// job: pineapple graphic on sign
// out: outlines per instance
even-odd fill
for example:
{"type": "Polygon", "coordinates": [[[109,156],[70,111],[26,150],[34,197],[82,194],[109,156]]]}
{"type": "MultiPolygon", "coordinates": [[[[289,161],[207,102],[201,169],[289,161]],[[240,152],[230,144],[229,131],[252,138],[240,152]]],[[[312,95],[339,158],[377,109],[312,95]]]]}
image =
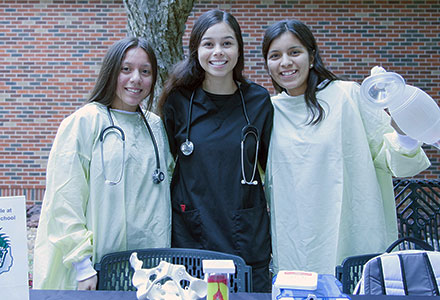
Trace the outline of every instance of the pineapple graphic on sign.
{"type": "MultiPolygon", "coordinates": [[[[9,238],[5,233],[1,232],[0,233],[0,275],[3,273],[8,272],[12,266],[13,262],[13,259],[11,251],[11,247],[9,238]]],[[[0,228],[1,231],[3,229],[1,228],[0,228]]]]}

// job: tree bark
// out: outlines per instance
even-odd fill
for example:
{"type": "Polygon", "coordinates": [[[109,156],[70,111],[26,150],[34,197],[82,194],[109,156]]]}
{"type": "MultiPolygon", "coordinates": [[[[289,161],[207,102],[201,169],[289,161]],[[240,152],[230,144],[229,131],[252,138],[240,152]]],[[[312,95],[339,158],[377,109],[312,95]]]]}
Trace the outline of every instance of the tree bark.
{"type": "Polygon", "coordinates": [[[133,36],[144,37],[150,42],[154,49],[158,62],[158,77],[155,92],[155,96],[157,97],[172,66],[184,57],[182,38],[184,34],[186,21],[193,8],[194,0],[123,0],[124,5],[128,16],[128,33],[133,36]]]}

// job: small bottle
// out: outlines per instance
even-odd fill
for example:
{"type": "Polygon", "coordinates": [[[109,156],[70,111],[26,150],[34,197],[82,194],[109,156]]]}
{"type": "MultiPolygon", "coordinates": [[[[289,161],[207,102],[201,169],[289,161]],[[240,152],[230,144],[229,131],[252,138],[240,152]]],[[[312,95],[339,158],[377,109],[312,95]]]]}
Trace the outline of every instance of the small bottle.
{"type": "Polygon", "coordinates": [[[376,66],[371,71],[371,76],[367,77],[362,83],[361,88],[361,96],[379,107],[388,108],[390,115],[403,132],[412,138],[434,146],[440,149],[440,109],[435,101],[426,93],[420,89],[410,85],[406,85],[404,80],[399,74],[387,71],[381,67],[376,66]]]}
{"type": "Polygon", "coordinates": [[[202,263],[203,267],[203,271],[205,275],[205,279],[208,283],[206,300],[229,300],[229,274],[235,274],[235,266],[233,260],[203,260],[202,263]]]}

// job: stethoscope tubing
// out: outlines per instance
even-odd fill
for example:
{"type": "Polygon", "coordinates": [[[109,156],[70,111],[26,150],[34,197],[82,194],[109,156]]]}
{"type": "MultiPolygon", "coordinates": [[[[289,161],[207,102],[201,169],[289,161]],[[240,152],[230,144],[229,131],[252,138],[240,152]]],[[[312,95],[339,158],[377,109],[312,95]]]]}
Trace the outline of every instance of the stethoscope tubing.
{"type": "Polygon", "coordinates": [[[193,142],[189,140],[191,125],[190,127],[192,116],[192,111],[193,101],[196,90],[193,90],[192,94],[191,94],[189,106],[188,111],[188,115],[186,127],[186,136],[185,140],[181,145],[180,149],[183,155],[188,156],[192,154],[194,150],[194,146],[193,142]]]}
{"type": "MultiPolygon", "coordinates": [[[[102,130],[99,136],[100,145],[101,151],[101,160],[102,168],[104,176],[105,183],[112,186],[116,185],[121,182],[123,176],[125,163],[125,134],[122,128],[118,126],[114,125],[113,119],[111,115],[110,107],[107,106],[107,112],[110,123],[110,125],[102,130]],[[116,130],[119,134],[121,138],[123,146],[123,153],[122,166],[119,178],[115,181],[108,180],[106,177],[104,158],[103,144],[106,134],[112,130],[116,130]]],[[[160,162],[159,151],[155,137],[151,128],[140,106],[137,109],[137,111],[141,116],[147,129],[152,141],[155,154],[156,168],[153,173],[153,182],[157,184],[163,181],[165,176],[160,167],[160,162]]]]}
{"type": "MultiPolygon", "coordinates": [[[[242,177],[241,184],[246,185],[257,185],[258,181],[255,178],[258,160],[259,142],[259,132],[257,128],[251,124],[247,111],[246,106],[242,92],[239,84],[237,83],[238,90],[239,92],[242,105],[243,114],[246,120],[247,124],[243,127],[242,132],[242,136],[240,148],[241,150],[241,161],[242,177]],[[250,134],[254,135],[256,140],[256,150],[255,157],[251,179],[247,180],[245,172],[244,159],[244,143],[246,138],[250,134]]],[[[185,141],[181,145],[180,150],[184,156],[189,156],[193,153],[194,149],[194,145],[190,139],[190,134],[192,114],[192,108],[195,94],[197,90],[193,90],[191,95],[190,100],[188,111],[188,115],[186,127],[186,132],[185,141]]]]}
{"type": "Polygon", "coordinates": [[[101,162],[104,178],[105,183],[112,186],[116,185],[120,183],[122,179],[124,171],[124,168],[122,167],[121,170],[119,177],[116,181],[113,181],[106,178],[106,176],[104,153],[103,144],[106,134],[110,133],[112,130],[116,130],[119,134],[121,138],[122,142],[122,157],[123,155],[122,161],[122,165],[123,167],[125,164],[125,134],[123,130],[119,127],[114,125],[112,118],[111,121],[111,125],[102,130],[99,137],[101,154],[101,162]]]}
{"type": "Polygon", "coordinates": [[[242,178],[241,182],[242,184],[253,185],[257,185],[259,181],[255,180],[255,176],[257,167],[258,156],[259,146],[259,136],[258,129],[250,124],[245,126],[242,130],[241,147],[241,160],[242,178]],[[249,134],[253,135],[255,137],[256,143],[256,148],[254,161],[251,179],[249,180],[246,179],[245,169],[244,162],[244,154],[245,150],[244,147],[246,138],[249,134]]]}
{"type": "Polygon", "coordinates": [[[138,107],[138,110],[146,126],[150,136],[151,137],[154,149],[156,161],[156,168],[154,172],[153,173],[153,182],[155,183],[159,183],[164,180],[164,174],[161,170],[160,163],[159,151],[156,140],[154,136],[153,132],[145,116],[140,107],[138,107]]]}

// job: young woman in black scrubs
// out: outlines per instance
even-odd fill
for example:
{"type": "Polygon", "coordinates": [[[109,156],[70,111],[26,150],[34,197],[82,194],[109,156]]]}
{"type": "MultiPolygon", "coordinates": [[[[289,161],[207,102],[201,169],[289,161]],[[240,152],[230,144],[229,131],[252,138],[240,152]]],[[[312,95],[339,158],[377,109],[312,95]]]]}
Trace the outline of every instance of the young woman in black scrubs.
{"type": "Polygon", "coordinates": [[[239,255],[252,267],[254,292],[268,292],[272,288],[268,266],[270,261],[271,247],[268,210],[258,167],[265,169],[273,118],[273,110],[267,90],[243,77],[244,59],[243,41],[239,24],[231,14],[217,10],[212,10],[202,14],[195,23],[191,33],[189,45],[189,57],[175,66],[165,86],[159,102],[159,108],[165,123],[171,150],[177,160],[173,176],[171,189],[172,207],[172,247],[207,249],[239,255]]]}

